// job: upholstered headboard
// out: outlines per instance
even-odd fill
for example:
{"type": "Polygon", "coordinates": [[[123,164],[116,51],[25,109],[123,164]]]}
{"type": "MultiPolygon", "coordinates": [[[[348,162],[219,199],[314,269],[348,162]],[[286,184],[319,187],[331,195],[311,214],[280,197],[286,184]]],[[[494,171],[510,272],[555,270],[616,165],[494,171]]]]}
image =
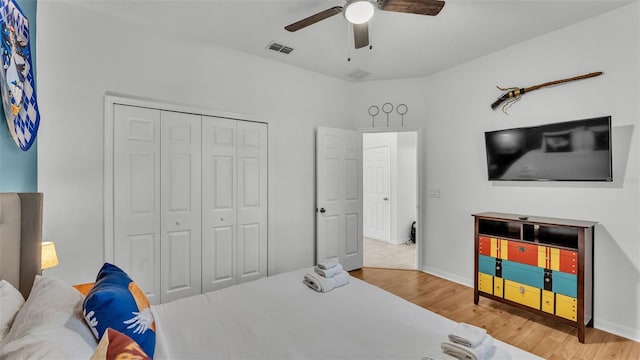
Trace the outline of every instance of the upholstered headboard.
{"type": "Polygon", "coordinates": [[[42,212],[43,193],[0,193],[0,278],[12,283],[22,294],[26,300],[31,289],[35,275],[41,273],[42,212]]]}

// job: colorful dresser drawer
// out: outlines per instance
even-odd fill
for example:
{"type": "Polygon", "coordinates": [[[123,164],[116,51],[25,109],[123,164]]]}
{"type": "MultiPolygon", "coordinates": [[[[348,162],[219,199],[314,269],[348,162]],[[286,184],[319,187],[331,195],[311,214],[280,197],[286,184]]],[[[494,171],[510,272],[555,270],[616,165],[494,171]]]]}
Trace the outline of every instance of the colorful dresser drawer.
{"type": "Polygon", "coordinates": [[[490,256],[495,258],[508,259],[508,247],[509,241],[507,240],[484,236],[479,236],[478,240],[479,242],[479,253],[483,255],[490,256]]]}
{"type": "Polygon", "coordinates": [[[571,297],[577,297],[577,275],[575,275],[557,271],[552,272],[552,290],[557,293],[565,295],[571,297]]]}
{"type": "Polygon", "coordinates": [[[494,289],[493,294],[498,297],[504,297],[504,281],[503,279],[498,277],[494,277],[493,282],[494,280],[494,289]]]}
{"type": "Polygon", "coordinates": [[[478,237],[479,249],[479,254],[481,254],[487,256],[491,256],[491,248],[492,250],[491,242],[491,238],[486,236],[480,236],[478,237]]]}
{"type": "Polygon", "coordinates": [[[530,265],[534,266],[538,266],[539,249],[539,245],[530,244],[514,241],[510,241],[508,245],[508,259],[512,261],[530,265]]]}
{"type": "Polygon", "coordinates": [[[577,274],[578,258],[577,252],[568,250],[561,249],[560,252],[558,269],[553,270],[558,270],[566,273],[577,274]]]}
{"type": "Polygon", "coordinates": [[[573,321],[577,321],[577,302],[576,298],[565,296],[561,294],[556,294],[556,315],[573,321]]]}
{"type": "Polygon", "coordinates": [[[504,282],[504,298],[523,305],[531,307],[536,309],[540,309],[540,304],[541,290],[537,288],[505,279],[504,282]]]}
{"type": "Polygon", "coordinates": [[[539,267],[519,263],[508,260],[502,260],[502,277],[519,283],[539,288],[544,288],[544,269],[539,267]]]}
{"type": "Polygon", "coordinates": [[[489,294],[493,294],[493,277],[494,276],[480,272],[478,274],[478,290],[489,294]]]}
{"type": "Polygon", "coordinates": [[[495,258],[482,255],[479,255],[478,258],[478,271],[487,274],[491,274],[489,275],[495,276],[496,259],[495,258]]]}
{"type": "Polygon", "coordinates": [[[551,291],[546,290],[542,290],[542,299],[541,310],[546,312],[549,313],[554,314],[555,302],[555,294],[551,291]]]}
{"type": "Polygon", "coordinates": [[[577,252],[569,250],[539,246],[538,255],[538,266],[557,271],[560,271],[573,274],[577,274],[577,266],[578,262],[577,257],[577,252]]]}

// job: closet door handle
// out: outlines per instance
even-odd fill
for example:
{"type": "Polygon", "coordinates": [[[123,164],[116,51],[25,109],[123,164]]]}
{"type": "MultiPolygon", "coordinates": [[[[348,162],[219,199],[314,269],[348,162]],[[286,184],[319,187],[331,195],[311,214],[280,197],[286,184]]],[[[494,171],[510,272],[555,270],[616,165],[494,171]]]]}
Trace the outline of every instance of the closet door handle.
{"type": "Polygon", "coordinates": [[[325,208],[320,208],[319,212],[323,214],[326,212],[325,208]]]}

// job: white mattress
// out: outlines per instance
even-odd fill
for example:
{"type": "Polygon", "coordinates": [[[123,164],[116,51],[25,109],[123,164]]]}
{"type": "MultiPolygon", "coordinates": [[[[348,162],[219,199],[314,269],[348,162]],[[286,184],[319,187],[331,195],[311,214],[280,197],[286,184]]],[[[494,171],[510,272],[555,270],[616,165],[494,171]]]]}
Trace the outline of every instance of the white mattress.
{"type": "MultiPolygon", "coordinates": [[[[426,355],[440,352],[440,343],[445,339],[456,323],[365,282],[352,278],[350,284],[327,293],[317,293],[302,284],[303,275],[310,269],[302,269],[159,305],[152,306],[157,333],[156,359],[234,359],[302,359],[365,359],[369,358],[420,359],[426,355]]],[[[534,355],[502,342],[495,341],[497,349],[493,355],[494,359],[540,359],[534,355]]]]}

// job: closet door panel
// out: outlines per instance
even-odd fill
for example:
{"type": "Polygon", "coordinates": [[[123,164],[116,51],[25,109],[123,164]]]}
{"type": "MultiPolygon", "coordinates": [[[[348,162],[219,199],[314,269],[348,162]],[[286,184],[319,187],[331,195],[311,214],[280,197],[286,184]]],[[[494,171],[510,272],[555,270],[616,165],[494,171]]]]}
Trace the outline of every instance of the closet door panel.
{"type": "Polygon", "coordinates": [[[253,280],[265,276],[267,271],[267,128],[266,124],[242,121],[238,121],[238,144],[237,148],[238,160],[238,226],[239,230],[238,239],[239,254],[238,258],[239,266],[238,282],[253,280]]]}
{"type": "Polygon", "coordinates": [[[236,282],[237,254],[237,197],[237,172],[236,168],[237,160],[236,148],[237,144],[237,121],[213,117],[203,116],[202,125],[202,206],[203,248],[202,277],[203,291],[210,291],[231,285],[236,282]]]}
{"type": "Polygon", "coordinates": [[[201,173],[201,116],[175,112],[161,111],[162,136],[161,147],[162,156],[161,199],[161,243],[162,265],[161,275],[162,303],[179,298],[201,293],[201,173]]]}
{"type": "Polygon", "coordinates": [[[114,243],[114,263],[128,273],[144,291],[150,302],[155,304],[160,302],[160,165],[161,158],[160,151],[161,138],[160,133],[160,110],[120,105],[114,105],[114,137],[113,141],[114,157],[113,163],[114,191],[113,195],[114,243]]]}

